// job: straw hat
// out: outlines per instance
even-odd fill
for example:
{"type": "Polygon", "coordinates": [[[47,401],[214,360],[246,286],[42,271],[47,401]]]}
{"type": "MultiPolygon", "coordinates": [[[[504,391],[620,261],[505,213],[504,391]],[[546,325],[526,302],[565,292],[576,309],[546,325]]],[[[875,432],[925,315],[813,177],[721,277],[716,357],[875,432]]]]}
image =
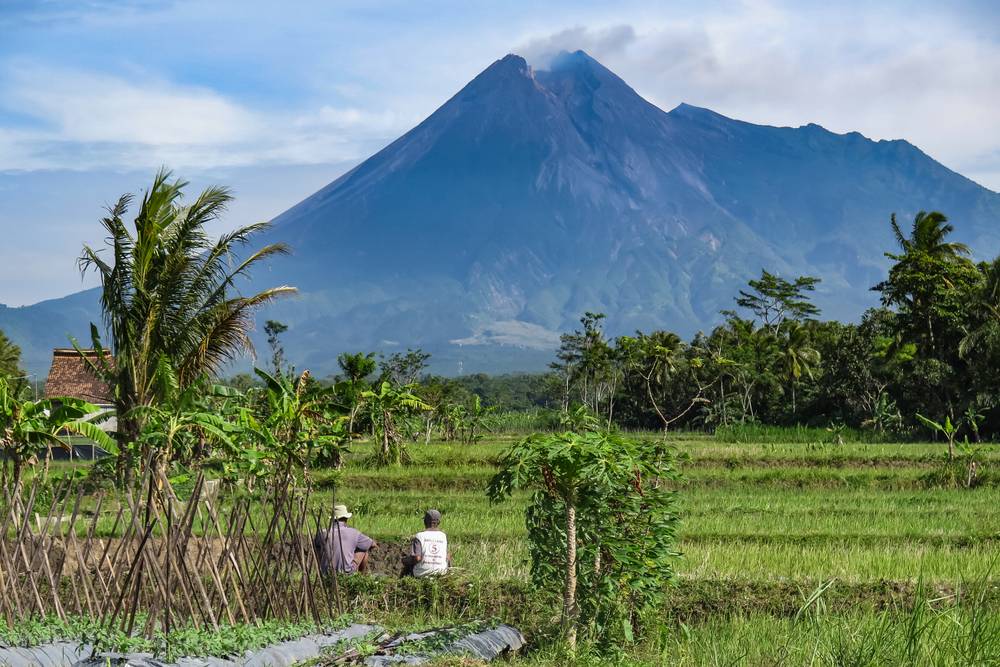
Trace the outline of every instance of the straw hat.
{"type": "Polygon", "coordinates": [[[350,518],[353,516],[351,512],[348,511],[346,505],[338,504],[333,507],[334,519],[338,520],[346,518],[350,518]]]}

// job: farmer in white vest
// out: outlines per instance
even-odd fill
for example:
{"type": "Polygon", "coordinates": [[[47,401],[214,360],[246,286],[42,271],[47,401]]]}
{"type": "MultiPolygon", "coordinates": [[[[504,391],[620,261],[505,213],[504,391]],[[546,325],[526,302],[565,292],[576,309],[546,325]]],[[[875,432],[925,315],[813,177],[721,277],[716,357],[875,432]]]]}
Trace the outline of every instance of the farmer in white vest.
{"type": "Polygon", "coordinates": [[[447,573],[451,561],[446,534],[440,530],[441,513],[435,509],[430,509],[423,515],[425,530],[420,532],[412,539],[406,564],[412,567],[412,575],[416,577],[439,575],[447,573]]]}

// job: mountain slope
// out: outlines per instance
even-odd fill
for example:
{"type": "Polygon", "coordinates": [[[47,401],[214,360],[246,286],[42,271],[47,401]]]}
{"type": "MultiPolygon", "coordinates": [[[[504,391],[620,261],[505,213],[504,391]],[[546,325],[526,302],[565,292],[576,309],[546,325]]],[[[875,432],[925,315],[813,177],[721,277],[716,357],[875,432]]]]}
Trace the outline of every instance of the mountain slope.
{"type": "Polygon", "coordinates": [[[435,354],[436,370],[445,372],[542,368],[558,338],[586,310],[606,312],[611,334],[662,326],[688,334],[714,324],[739,287],[765,267],[786,275],[811,274],[824,279],[817,299],[829,317],[855,318],[875,297],[868,289],[885,271],[884,251],[891,248],[887,217],[894,211],[904,220],[920,209],[940,209],[950,214],[961,238],[986,257],[999,251],[1000,196],[949,170],[904,141],[871,141],[856,133],[837,135],[817,126],[782,128],[752,125],[684,104],[667,113],[643,100],[627,84],[582,52],[561,55],[547,71],[533,71],[521,57],[510,55],[494,63],[422,123],[348,173],[275,219],[272,240],[288,241],[296,252],[257,277],[260,284],[298,284],[302,294],[267,313],[290,324],[285,347],[298,365],[322,373],[335,370],[335,354],[345,350],[391,350],[421,346],[435,354]]]}

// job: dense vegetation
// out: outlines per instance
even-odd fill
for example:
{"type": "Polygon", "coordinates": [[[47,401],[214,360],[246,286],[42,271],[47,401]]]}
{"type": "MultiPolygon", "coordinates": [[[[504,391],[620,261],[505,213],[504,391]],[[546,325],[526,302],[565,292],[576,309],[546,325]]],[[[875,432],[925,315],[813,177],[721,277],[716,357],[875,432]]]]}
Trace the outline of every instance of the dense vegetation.
{"type": "MultiPolygon", "coordinates": [[[[707,435],[677,434],[671,438],[681,479],[672,482],[678,514],[676,576],[661,604],[656,628],[634,645],[617,638],[622,656],[593,656],[590,664],[810,664],[990,664],[1000,658],[993,636],[1000,628],[1000,605],[995,586],[998,478],[989,476],[971,491],[941,476],[943,454],[939,445],[911,443],[836,443],[827,431],[789,435],[784,443],[724,442],[707,435]]],[[[359,609],[377,619],[404,624],[442,625],[461,620],[497,616],[526,629],[532,638],[551,636],[557,627],[559,600],[530,586],[534,564],[523,509],[534,502],[532,490],[520,491],[496,505],[482,491],[496,471],[495,463],[520,435],[490,435],[476,445],[436,442],[415,448],[412,466],[372,470],[367,461],[373,446],[354,444],[337,479],[336,498],[358,508],[357,527],[378,538],[391,554],[419,524],[421,508],[433,505],[442,511],[458,571],[456,577],[434,584],[391,579],[350,582],[359,609]]],[[[541,642],[528,664],[570,664],[556,646],[541,642]]],[[[984,467],[993,471],[1000,460],[991,447],[984,467]]],[[[316,472],[321,486],[333,474],[316,472]]]]}
{"type": "MultiPolygon", "coordinates": [[[[454,577],[435,582],[354,578],[342,584],[355,612],[396,627],[498,617],[521,625],[535,640],[531,661],[554,665],[579,660],[690,664],[813,660],[824,664],[987,663],[1000,659],[1000,618],[994,582],[997,452],[971,441],[991,438],[1000,426],[995,375],[1000,347],[1000,262],[973,264],[965,247],[946,240],[952,228],[941,213],[919,214],[907,234],[891,219],[899,246],[886,280],[876,285],[884,303],[854,324],[824,321],[809,297],[819,278],[786,279],[765,271],[738,294],[724,324],[687,342],[665,330],[607,339],[601,313],[585,313],[579,330],[564,335],[549,374],[448,379],[425,374],[428,355],[419,349],[384,357],[362,351],[339,355],[340,374],[322,381],[291,367],[282,345],[285,323],[266,322],[270,367],[219,384],[218,369],[246,349],[254,310],[292,288],[277,287],[246,297],[233,287],[258,262],[285,249],[272,245],[241,258],[238,251],[261,227],[247,227],[214,239],[205,230],[229,201],[225,189],[210,188],[189,205],[180,203],[185,184],[160,173],[143,198],[132,226],[122,220],[131,202],[124,197],[103,221],[111,254],[85,249],[80,265],[100,274],[109,356],[95,326],[91,370],[112,388],[119,423],[116,442],[97,430],[96,406],[69,399],[33,401],[19,378],[17,350],[0,338],[0,447],[16,519],[21,478],[29,475],[49,485],[78,479],[98,490],[147,480],[147,498],[180,494],[195,470],[219,481],[222,494],[245,494],[264,507],[302,488],[318,513],[336,502],[349,502],[361,528],[389,547],[378,566],[385,575],[399,571],[397,551],[430,505],[442,510],[458,567],[454,577]],[[67,430],[92,437],[114,454],[108,462],[82,468],[34,466],[50,445],[67,446],[67,430]],[[940,445],[885,442],[931,435],[948,441],[947,457],[940,445]]],[[[109,518],[97,517],[98,535],[115,534],[109,518]]]]}
{"type": "Polygon", "coordinates": [[[953,230],[943,213],[919,213],[906,234],[893,216],[890,223],[900,248],[886,254],[893,262],[886,279],[871,288],[881,294],[882,306],[867,311],[857,324],[823,320],[809,297],[820,278],[805,276],[789,280],[765,271],[734,298],[736,309],[724,312],[725,323],[688,341],[669,331],[640,332],[611,340],[603,333],[603,314],[586,312],[577,331],[564,334],[550,373],[498,376],[473,375],[449,380],[424,376],[418,393],[445,394],[460,402],[475,394],[487,406],[502,411],[566,410],[573,405],[582,405],[611,424],[630,429],[715,429],[750,424],[865,429],[882,438],[942,437],[949,422],[955,438],[975,441],[994,436],[1000,428],[1000,385],[1000,259],[976,264],[969,259],[969,248],[946,240],[953,230]]]}

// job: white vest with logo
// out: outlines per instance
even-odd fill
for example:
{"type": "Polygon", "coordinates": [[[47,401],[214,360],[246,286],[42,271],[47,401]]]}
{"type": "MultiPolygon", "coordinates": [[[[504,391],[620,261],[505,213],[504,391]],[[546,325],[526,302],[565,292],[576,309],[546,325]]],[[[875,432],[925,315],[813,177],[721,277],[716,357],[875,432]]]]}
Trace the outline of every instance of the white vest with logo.
{"type": "Polygon", "coordinates": [[[448,567],[447,557],[448,551],[448,546],[446,534],[438,530],[426,530],[416,534],[416,539],[420,542],[422,550],[422,560],[414,565],[413,572],[414,577],[420,577],[447,573],[448,567]]]}

